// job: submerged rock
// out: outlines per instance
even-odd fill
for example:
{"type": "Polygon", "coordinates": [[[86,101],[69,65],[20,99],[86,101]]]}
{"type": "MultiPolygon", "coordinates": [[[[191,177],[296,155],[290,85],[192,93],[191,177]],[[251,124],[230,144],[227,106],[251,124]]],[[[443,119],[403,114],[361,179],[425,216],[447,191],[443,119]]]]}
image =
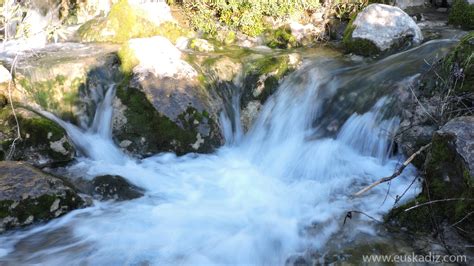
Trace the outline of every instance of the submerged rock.
{"type": "Polygon", "coordinates": [[[16,227],[29,225],[33,223],[49,220],[60,216],[75,209],[83,207],[85,203],[72,187],[59,178],[49,175],[34,168],[28,164],[23,162],[18,162],[4,161],[0,163],[0,232],[16,227]]]}
{"type": "Polygon", "coordinates": [[[358,54],[368,56],[374,55],[394,49],[404,48],[414,44],[420,43],[423,39],[423,37],[420,29],[412,18],[398,7],[381,4],[371,4],[362,10],[348,26],[345,32],[343,41],[348,51],[358,54]]]}
{"type": "Polygon", "coordinates": [[[124,178],[120,176],[114,175],[105,175],[103,176],[97,176],[92,180],[92,184],[94,188],[93,194],[97,195],[101,200],[115,200],[119,201],[135,199],[143,196],[143,189],[131,184],[124,178]]]}

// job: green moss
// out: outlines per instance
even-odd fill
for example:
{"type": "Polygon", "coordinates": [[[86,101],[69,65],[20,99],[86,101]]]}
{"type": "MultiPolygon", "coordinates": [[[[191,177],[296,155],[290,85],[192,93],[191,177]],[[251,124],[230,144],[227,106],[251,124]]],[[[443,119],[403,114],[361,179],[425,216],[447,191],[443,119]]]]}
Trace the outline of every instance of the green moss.
{"type": "Polygon", "coordinates": [[[126,87],[127,81],[117,89],[117,97],[121,99],[122,103],[127,106],[125,113],[128,122],[127,123],[124,130],[117,137],[120,139],[126,139],[131,141],[135,144],[129,148],[134,149],[141,149],[135,146],[141,142],[141,137],[145,138],[146,143],[143,144],[146,153],[154,153],[166,151],[174,151],[179,154],[182,154],[189,150],[188,144],[196,142],[196,132],[181,128],[167,117],[159,114],[147,99],[143,93],[135,89],[130,89],[126,87]]]}
{"type": "Polygon", "coordinates": [[[454,0],[448,17],[448,21],[450,24],[460,26],[465,29],[470,30],[474,29],[474,6],[473,4],[469,4],[466,0],[454,0]]]}
{"type": "Polygon", "coordinates": [[[73,119],[71,115],[75,106],[77,105],[79,97],[79,89],[85,82],[83,78],[76,78],[70,81],[69,82],[65,76],[59,75],[53,79],[42,81],[32,82],[26,78],[19,78],[17,83],[25,90],[35,103],[39,105],[43,108],[56,114],[62,118],[73,119]]]}
{"type": "Polygon", "coordinates": [[[128,43],[124,43],[126,44],[123,44],[118,52],[119,60],[120,58],[120,65],[122,73],[129,75],[132,73],[134,67],[139,64],[139,62],[135,55],[133,50],[129,47],[128,43]]]}
{"type": "MultiPolygon", "coordinates": [[[[32,117],[22,115],[22,113],[17,113],[18,120],[20,125],[21,140],[16,142],[16,148],[12,159],[17,160],[27,160],[32,156],[37,156],[39,155],[53,160],[56,162],[66,162],[71,160],[75,149],[66,142],[62,146],[68,151],[68,155],[54,151],[50,146],[50,142],[61,140],[66,134],[65,130],[55,123],[45,118],[32,114],[31,115],[32,117]]],[[[0,109],[0,120],[4,122],[0,126],[0,132],[5,138],[5,140],[0,142],[0,150],[5,158],[5,153],[9,151],[12,141],[16,135],[16,123],[14,117],[9,108],[0,109]]]]}
{"type": "Polygon", "coordinates": [[[291,30],[287,27],[283,27],[276,30],[267,30],[266,35],[265,33],[266,43],[270,48],[292,48],[297,46],[297,42],[295,37],[291,34],[291,30]]]}
{"type": "Polygon", "coordinates": [[[295,69],[289,65],[290,60],[288,55],[278,55],[276,56],[266,56],[259,58],[252,62],[248,63],[244,69],[245,76],[243,92],[244,92],[241,99],[243,105],[250,100],[258,100],[263,103],[277,90],[280,80],[289,73],[295,69]],[[264,86],[263,90],[258,95],[254,95],[253,93],[257,87],[262,85],[264,86]],[[263,85],[259,83],[263,81],[263,85]]]}
{"type": "Polygon", "coordinates": [[[378,47],[374,43],[369,40],[362,39],[358,38],[352,38],[352,34],[355,28],[353,23],[357,15],[354,15],[344,32],[343,39],[343,43],[346,50],[353,53],[360,55],[367,56],[373,56],[381,53],[378,47]]]}
{"type": "Polygon", "coordinates": [[[77,209],[84,203],[81,198],[70,191],[66,191],[65,195],[45,194],[35,198],[28,198],[18,201],[15,207],[11,208],[14,201],[8,200],[0,201],[0,219],[9,216],[17,218],[19,223],[23,223],[31,216],[33,216],[35,222],[49,220],[57,216],[49,210],[56,199],[60,199],[60,206],[65,207],[69,210],[77,209]]]}

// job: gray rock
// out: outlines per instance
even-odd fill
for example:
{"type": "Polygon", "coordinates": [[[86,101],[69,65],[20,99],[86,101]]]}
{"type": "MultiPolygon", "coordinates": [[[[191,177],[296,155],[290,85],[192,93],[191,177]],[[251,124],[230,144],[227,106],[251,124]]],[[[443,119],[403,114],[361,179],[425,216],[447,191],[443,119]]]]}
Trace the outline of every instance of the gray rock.
{"type": "Polygon", "coordinates": [[[75,209],[83,207],[85,204],[83,200],[70,185],[58,178],[45,173],[24,162],[1,161],[0,164],[0,232],[16,227],[28,225],[36,222],[45,221],[55,218],[75,209]]]}
{"type": "Polygon", "coordinates": [[[437,137],[444,138],[449,138],[452,145],[459,157],[463,160],[462,164],[464,164],[466,170],[474,181],[474,116],[465,116],[452,119],[436,132],[437,137]]]}

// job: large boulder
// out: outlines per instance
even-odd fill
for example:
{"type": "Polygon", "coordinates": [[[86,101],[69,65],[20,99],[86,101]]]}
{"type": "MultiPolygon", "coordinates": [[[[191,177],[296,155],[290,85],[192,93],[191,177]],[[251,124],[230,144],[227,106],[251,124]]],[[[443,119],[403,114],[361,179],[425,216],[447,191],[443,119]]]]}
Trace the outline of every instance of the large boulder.
{"type": "Polygon", "coordinates": [[[420,43],[423,39],[422,32],[413,19],[401,9],[397,7],[381,4],[371,4],[362,10],[349,24],[345,32],[343,42],[348,51],[358,54],[367,56],[374,55],[386,52],[390,50],[404,48],[414,44],[420,43]]]}
{"type": "Polygon", "coordinates": [[[29,225],[36,222],[46,221],[60,216],[85,205],[83,200],[72,187],[62,180],[56,177],[49,175],[34,168],[27,163],[21,162],[4,161],[0,163],[0,232],[17,227],[29,225]]]}
{"type": "Polygon", "coordinates": [[[121,147],[134,154],[145,156],[158,152],[171,151],[181,154],[189,152],[209,152],[222,143],[222,138],[217,121],[219,111],[222,105],[219,98],[204,87],[199,78],[198,73],[192,66],[181,58],[181,53],[167,38],[157,36],[152,38],[132,39],[119,52],[122,63],[122,68],[129,78],[119,86],[114,104],[113,131],[114,137],[121,147]]]}

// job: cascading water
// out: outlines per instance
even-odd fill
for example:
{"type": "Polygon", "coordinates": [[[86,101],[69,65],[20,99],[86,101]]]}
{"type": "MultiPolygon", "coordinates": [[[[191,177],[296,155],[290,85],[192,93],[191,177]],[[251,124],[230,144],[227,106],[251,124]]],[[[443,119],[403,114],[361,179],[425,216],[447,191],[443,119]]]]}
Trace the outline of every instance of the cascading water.
{"type": "MultiPolygon", "coordinates": [[[[344,77],[356,75],[373,78],[379,70],[372,65],[349,68],[334,58],[318,58],[312,63],[307,65],[286,79],[275,95],[268,99],[259,117],[250,131],[241,138],[231,137],[232,127],[227,125],[227,137],[235,142],[207,155],[190,154],[180,157],[170,153],[159,154],[139,161],[128,157],[112,144],[110,137],[110,110],[115,88],[110,88],[98,110],[91,130],[85,131],[48,115],[64,127],[85,156],[67,170],[88,177],[105,174],[121,175],[136,185],[146,189],[145,197],[125,202],[95,202],[95,206],[73,212],[46,224],[26,230],[0,236],[0,261],[23,263],[46,263],[50,265],[74,265],[85,264],[106,265],[129,264],[180,264],[207,265],[240,264],[275,265],[283,264],[291,255],[313,250],[324,250],[327,243],[336,234],[341,233],[342,222],[348,210],[361,210],[378,219],[394,205],[390,197],[384,201],[387,190],[385,186],[376,187],[363,198],[351,198],[352,194],[364,186],[392,173],[402,158],[392,155],[391,139],[400,122],[385,108],[390,97],[383,97],[367,104],[373,107],[363,114],[354,114],[347,119],[336,135],[321,136],[322,129],[313,123],[327,116],[338,118],[340,113],[328,114],[327,101],[333,98],[341,84],[352,84],[344,77]]],[[[427,52],[433,53],[434,46],[425,45],[410,53],[404,53],[384,60],[386,67],[383,72],[394,77],[393,72],[416,61],[421,65],[427,52]]],[[[396,181],[391,184],[389,196],[400,195],[412,181],[415,169],[408,167],[396,181]]],[[[352,233],[362,230],[367,233],[375,233],[369,220],[351,225],[352,233]]],[[[407,73],[396,79],[416,74],[405,69],[407,73]]],[[[347,234],[348,241],[354,236],[347,234]]]]}
{"type": "Polygon", "coordinates": [[[63,121],[52,114],[47,112],[41,111],[42,115],[56,122],[65,129],[75,145],[77,149],[87,157],[96,161],[102,161],[112,163],[123,163],[126,157],[113,142],[112,137],[112,123],[113,109],[112,105],[115,94],[115,85],[111,85],[105,94],[102,101],[97,105],[97,109],[90,129],[84,130],[70,123],[63,121]]]}

